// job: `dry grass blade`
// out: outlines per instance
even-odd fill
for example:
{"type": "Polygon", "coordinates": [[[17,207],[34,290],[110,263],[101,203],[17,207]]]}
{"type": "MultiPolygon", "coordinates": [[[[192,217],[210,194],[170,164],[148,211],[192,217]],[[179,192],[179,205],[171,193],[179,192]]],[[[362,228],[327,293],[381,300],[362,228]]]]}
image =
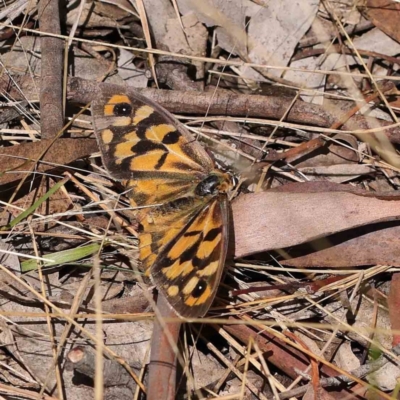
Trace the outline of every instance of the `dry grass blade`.
{"type": "MultiPolygon", "coordinates": [[[[142,24],[145,38],[146,39],[147,47],[148,49],[152,49],[152,43],[151,38],[150,31],[146,15],[146,11],[144,7],[143,2],[142,0],[139,0],[136,2],[142,24]]],[[[152,72],[153,78],[158,88],[158,83],[157,76],[155,68],[155,62],[154,55],[150,52],[148,55],[149,62],[152,72]]]]}

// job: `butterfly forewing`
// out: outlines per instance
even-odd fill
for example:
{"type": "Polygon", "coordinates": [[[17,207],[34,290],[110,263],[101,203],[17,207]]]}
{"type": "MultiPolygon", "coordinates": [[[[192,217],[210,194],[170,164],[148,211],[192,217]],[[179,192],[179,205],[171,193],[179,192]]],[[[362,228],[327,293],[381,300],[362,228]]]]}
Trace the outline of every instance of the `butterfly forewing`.
{"type": "Polygon", "coordinates": [[[155,177],[165,178],[169,176],[184,180],[202,179],[213,169],[213,163],[205,151],[192,137],[185,127],[169,113],[158,105],[139,95],[133,97],[126,94],[117,94],[111,89],[104,89],[101,96],[93,102],[92,107],[96,134],[102,154],[104,163],[112,175],[121,179],[151,179],[155,177]]]}

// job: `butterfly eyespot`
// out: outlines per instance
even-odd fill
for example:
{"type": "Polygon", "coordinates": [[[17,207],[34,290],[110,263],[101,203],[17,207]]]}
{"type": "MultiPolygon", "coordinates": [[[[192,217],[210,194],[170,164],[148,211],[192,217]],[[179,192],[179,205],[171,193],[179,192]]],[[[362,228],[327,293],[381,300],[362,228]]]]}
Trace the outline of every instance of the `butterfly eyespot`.
{"type": "Polygon", "coordinates": [[[198,282],[195,288],[191,294],[193,297],[198,298],[204,293],[207,287],[207,283],[206,282],[201,280],[201,281],[198,282]]]}
{"type": "Polygon", "coordinates": [[[132,106],[128,103],[118,103],[120,104],[116,104],[113,109],[113,112],[115,116],[127,116],[131,115],[132,110],[132,106]]]}
{"type": "Polygon", "coordinates": [[[174,144],[178,143],[181,135],[180,135],[178,131],[174,130],[175,131],[170,132],[164,136],[163,140],[162,141],[163,144],[174,144]]]}

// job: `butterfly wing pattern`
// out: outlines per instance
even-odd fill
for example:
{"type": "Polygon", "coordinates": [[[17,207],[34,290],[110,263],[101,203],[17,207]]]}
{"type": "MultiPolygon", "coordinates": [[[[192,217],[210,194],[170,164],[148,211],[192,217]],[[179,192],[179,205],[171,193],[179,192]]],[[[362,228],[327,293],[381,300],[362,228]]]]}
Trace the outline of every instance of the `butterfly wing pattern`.
{"type": "Polygon", "coordinates": [[[179,316],[186,318],[200,317],[206,313],[216,294],[226,257],[228,240],[229,208],[227,193],[232,187],[231,176],[215,168],[211,159],[202,147],[179,121],[159,105],[138,94],[127,94],[120,86],[107,85],[92,103],[92,112],[95,132],[101,152],[104,165],[113,177],[122,181],[128,189],[131,204],[136,210],[136,217],[139,222],[140,260],[143,269],[179,316]]]}

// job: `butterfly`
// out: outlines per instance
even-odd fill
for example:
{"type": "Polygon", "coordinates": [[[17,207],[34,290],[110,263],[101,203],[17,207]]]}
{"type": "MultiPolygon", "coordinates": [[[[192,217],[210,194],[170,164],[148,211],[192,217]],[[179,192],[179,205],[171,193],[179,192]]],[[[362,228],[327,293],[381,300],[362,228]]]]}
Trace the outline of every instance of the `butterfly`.
{"type": "Polygon", "coordinates": [[[233,185],[233,179],[231,175],[216,168],[211,158],[185,127],[173,115],[156,103],[139,94],[127,93],[119,87],[110,85],[105,87],[92,103],[92,112],[95,134],[101,151],[103,163],[112,177],[121,181],[128,190],[131,205],[136,209],[135,216],[139,222],[139,258],[141,266],[178,316],[185,318],[201,317],[206,313],[215,297],[225,262],[228,244],[229,204],[227,195],[233,185]]]}

